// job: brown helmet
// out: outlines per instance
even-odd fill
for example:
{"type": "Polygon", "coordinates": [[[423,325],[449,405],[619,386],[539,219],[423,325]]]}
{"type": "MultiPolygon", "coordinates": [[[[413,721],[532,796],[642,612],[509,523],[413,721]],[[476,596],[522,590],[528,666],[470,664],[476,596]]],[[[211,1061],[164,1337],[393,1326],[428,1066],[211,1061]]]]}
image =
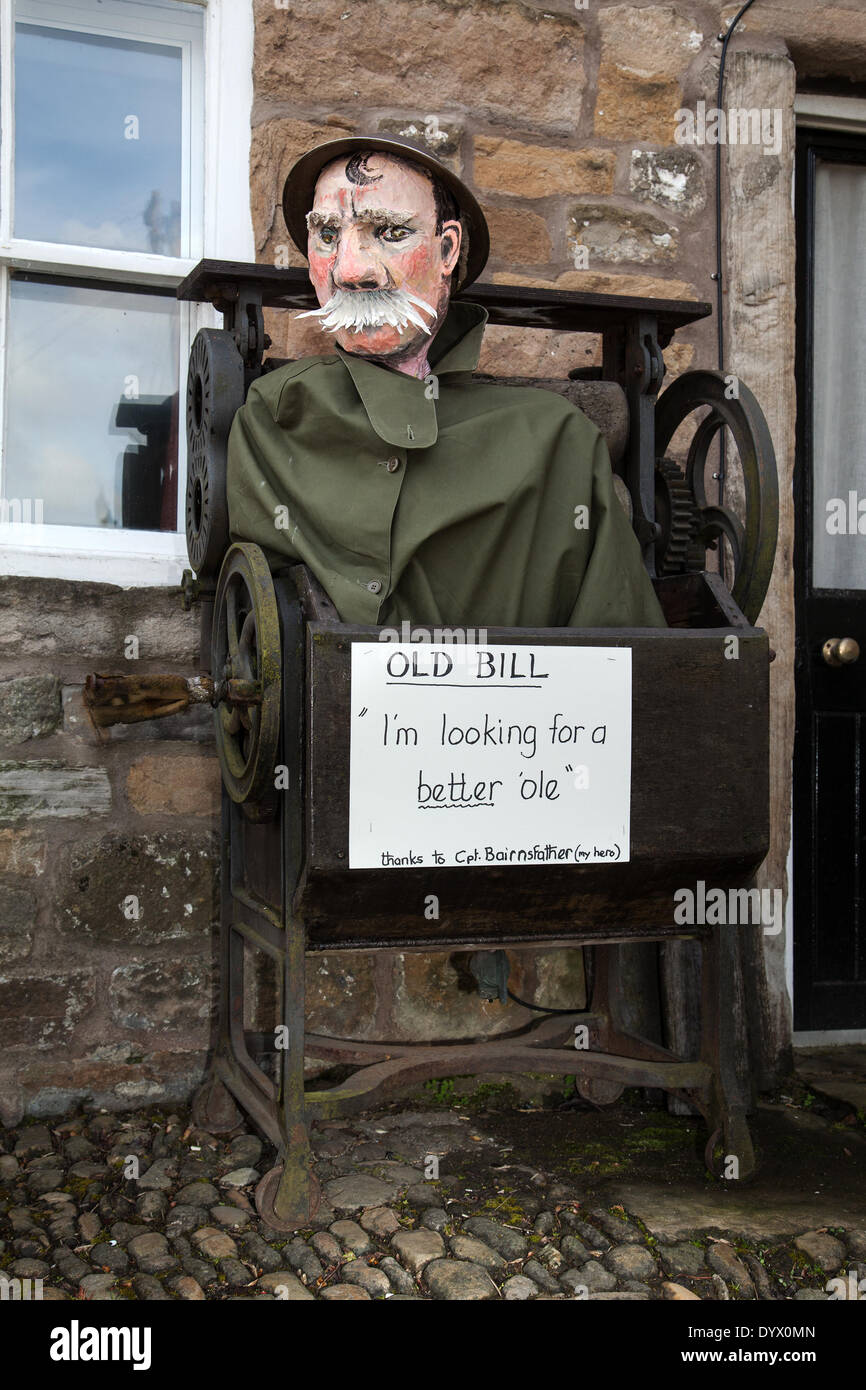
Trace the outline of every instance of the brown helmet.
{"type": "Polygon", "coordinates": [[[462,288],[476,280],[485,266],[489,253],[489,232],[484,215],[475,197],[464,183],[444,164],[423,147],[413,142],[392,137],[359,135],[343,137],[320,145],[307,152],[294,164],[285,181],[282,199],[285,222],[293,241],[303,255],[307,255],[307,236],[306,215],[313,205],[316,182],[323,168],[342,155],[368,151],[381,151],[423,167],[444,185],[456,201],[468,248],[462,253],[457,275],[457,287],[462,288]]]}

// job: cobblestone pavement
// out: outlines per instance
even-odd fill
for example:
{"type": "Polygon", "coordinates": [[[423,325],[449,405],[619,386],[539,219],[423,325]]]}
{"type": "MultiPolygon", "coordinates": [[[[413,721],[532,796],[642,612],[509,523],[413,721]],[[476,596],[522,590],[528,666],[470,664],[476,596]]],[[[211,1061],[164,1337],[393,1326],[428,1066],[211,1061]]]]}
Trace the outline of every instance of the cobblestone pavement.
{"type": "Polygon", "coordinates": [[[84,1114],[60,1121],[28,1123],[0,1134],[0,1277],[41,1282],[44,1299],[219,1300],[223,1299],[426,1300],[658,1300],[821,1299],[856,1296],[857,1282],[866,1279],[866,1218],[858,1225],[807,1228],[799,1208],[787,1223],[767,1220],[767,1237],[751,1226],[692,1225],[662,1239],[622,1201],[592,1199],[592,1183],[565,1173],[560,1163],[536,1169],[507,1139],[508,1117],[469,1113],[457,1104],[448,1109],[389,1109],[316,1128],[312,1143],[324,1201],[310,1227],[288,1238],[267,1227],[254,1210],[254,1185],[277,1158],[271,1146],[243,1128],[220,1138],[194,1128],[185,1113],[84,1114]]]}

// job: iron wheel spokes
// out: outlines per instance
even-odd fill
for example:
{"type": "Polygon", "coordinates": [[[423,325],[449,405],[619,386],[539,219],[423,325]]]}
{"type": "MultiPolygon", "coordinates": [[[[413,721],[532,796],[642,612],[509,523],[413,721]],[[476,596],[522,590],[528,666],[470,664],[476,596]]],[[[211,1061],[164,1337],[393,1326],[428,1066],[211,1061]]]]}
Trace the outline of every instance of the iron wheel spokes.
{"type": "Polygon", "coordinates": [[[660,395],[656,408],[656,456],[662,459],[678,427],[695,411],[709,406],[709,413],[700,421],[690,445],[685,476],[699,514],[698,536],[705,545],[722,536],[730,543],[735,572],[731,588],[732,597],[750,623],[756,622],[771,581],[777,540],[779,511],[778,477],[774,452],[765,418],[755,398],[742,381],[737,381],[737,397],[730,396],[730,378],[718,371],[695,371],[682,374],[660,395]],[[704,476],[708,453],[715,436],[722,428],[730,431],[742,469],[745,499],[745,524],[730,508],[707,502],[704,476]]]}
{"type": "Polygon", "coordinates": [[[233,544],[226,555],[218,583],[215,605],[212,669],[223,676],[223,692],[217,716],[217,750],[226,787],[235,803],[260,803],[272,787],[279,735],[281,671],[279,622],[271,574],[262,550],[252,543],[233,544]]]}

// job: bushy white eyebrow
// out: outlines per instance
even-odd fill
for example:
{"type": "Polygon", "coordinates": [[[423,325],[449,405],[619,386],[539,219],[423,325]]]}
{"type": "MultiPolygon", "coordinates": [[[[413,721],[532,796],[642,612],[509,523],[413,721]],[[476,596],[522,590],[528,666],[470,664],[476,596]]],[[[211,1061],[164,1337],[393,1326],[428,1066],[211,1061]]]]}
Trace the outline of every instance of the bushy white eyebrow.
{"type": "MultiPolygon", "coordinates": [[[[364,208],[350,218],[352,222],[372,223],[378,226],[389,227],[413,226],[413,214],[399,212],[392,209],[378,208],[364,208]]],[[[339,227],[343,220],[338,213],[327,213],[311,211],[306,216],[306,223],[309,231],[315,227],[330,226],[339,227]]]]}

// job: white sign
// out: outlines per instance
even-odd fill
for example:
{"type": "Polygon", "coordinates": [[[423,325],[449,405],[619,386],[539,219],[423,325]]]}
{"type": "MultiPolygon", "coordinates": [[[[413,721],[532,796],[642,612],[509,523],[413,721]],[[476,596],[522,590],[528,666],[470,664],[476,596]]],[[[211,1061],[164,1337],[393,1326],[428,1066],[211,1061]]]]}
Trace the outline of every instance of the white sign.
{"type": "Polygon", "coordinates": [[[383,868],[625,862],[630,858],[631,729],[631,648],[405,643],[352,643],[349,868],[383,868]]]}

